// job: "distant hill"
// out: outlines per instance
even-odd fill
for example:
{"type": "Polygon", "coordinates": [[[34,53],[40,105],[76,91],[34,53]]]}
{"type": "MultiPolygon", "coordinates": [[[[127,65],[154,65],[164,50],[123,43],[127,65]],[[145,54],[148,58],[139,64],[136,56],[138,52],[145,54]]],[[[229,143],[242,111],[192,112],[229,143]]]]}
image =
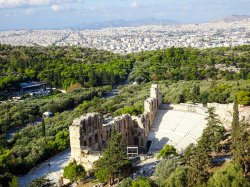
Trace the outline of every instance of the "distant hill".
{"type": "Polygon", "coordinates": [[[151,25],[159,25],[174,24],[178,24],[178,22],[173,20],[163,19],[148,18],[148,19],[130,20],[119,20],[100,22],[88,24],[83,24],[73,27],[73,29],[99,29],[113,27],[127,27],[134,26],[151,25]]]}
{"type": "Polygon", "coordinates": [[[222,22],[227,23],[239,21],[249,20],[250,22],[250,15],[232,15],[222,18],[210,21],[212,23],[218,23],[222,22]]]}

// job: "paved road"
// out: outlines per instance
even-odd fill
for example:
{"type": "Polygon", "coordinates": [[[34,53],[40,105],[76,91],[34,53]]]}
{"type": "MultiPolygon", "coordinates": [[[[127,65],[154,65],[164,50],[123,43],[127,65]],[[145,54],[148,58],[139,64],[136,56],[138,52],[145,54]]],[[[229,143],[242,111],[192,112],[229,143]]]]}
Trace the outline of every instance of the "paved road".
{"type": "Polygon", "coordinates": [[[155,165],[160,161],[155,158],[157,157],[152,157],[154,158],[150,158],[144,161],[140,162],[141,163],[137,165],[138,167],[137,171],[130,177],[135,178],[138,176],[142,176],[151,177],[153,174],[155,170],[155,165]]]}
{"type": "MultiPolygon", "coordinates": [[[[25,175],[19,177],[19,181],[20,187],[24,187],[28,185],[33,179],[39,178],[43,176],[47,175],[47,178],[52,180],[53,182],[57,182],[60,176],[60,173],[62,173],[63,168],[67,165],[70,158],[70,149],[67,149],[67,150],[52,157],[31,170],[30,172],[25,175]],[[50,164],[50,168],[49,166],[48,164],[50,164]]],[[[106,99],[114,96],[119,94],[119,92],[117,89],[113,89],[111,92],[104,97],[106,99]]]]}
{"type": "Polygon", "coordinates": [[[53,180],[51,181],[56,182],[58,181],[60,172],[62,172],[62,170],[67,164],[70,158],[70,149],[67,149],[67,150],[58,154],[44,162],[39,165],[31,170],[30,172],[23,176],[20,176],[19,179],[19,183],[20,187],[24,187],[28,185],[33,179],[39,178],[45,175],[47,175],[47,178],[53,180]],[[50,168],[49,166],[50,163],[50,168]]]}
{"type": "Polygon", "coordinates": [[[109,93],[104,96],[105,99],[107,99],[111,97],[113,97],[119,94],[119,90],[117,89],[112,89],[109,93]]]}

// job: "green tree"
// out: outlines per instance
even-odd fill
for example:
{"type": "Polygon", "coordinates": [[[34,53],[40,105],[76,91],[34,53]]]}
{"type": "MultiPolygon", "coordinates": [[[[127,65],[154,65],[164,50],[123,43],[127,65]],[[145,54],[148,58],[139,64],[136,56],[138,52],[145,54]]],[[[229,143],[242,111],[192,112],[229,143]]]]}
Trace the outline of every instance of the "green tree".
{"type": "Polygon", "coordinates": [[[239,114],[238,107],[238,101],[236,95],[234,99],[233,114],[233,118],[231,126],[232,126],[232,147],[231,147],[233,155],[233,159],[238,162],[240,161],[238,159],[241,153],[239,152],[241,151],[239,147],[240,145],[240,135],[241,137],[240,130],[239,114]]]}
{"type": "Polygon", "coordinates": [[[164,186],[166,185],[166,181],[167,179],[176,168],[177,166],[177,164],[175,160],[170,159],[164,160],[166,159],[162,160],[156,165],[154,174],[153,174],[156,178],[156,183],[160,186],[164,186]]]}
{"type": "Polygon", "coordinates": [[[244,170],[244,175],[248,175],[246,174],[249,173],[250,169],[250,137],[249,124],[245,123],[246,122],[241,122],[240,125],[240,135],[241,133],[239,145],[240,152],[238,160],[240,164],[244,170]]]}
{"type": "Polygon", "coordinates": [[[195,149],[194,144],[190,144],[184,151],[183,157],[182,158],[183,162],[187,165],[189,164],[192,158],[192,157],[195,153],[195,149]]]}
{"type": "Polygon", "coordinates": [[[239,91],[237,94],[237,99],[239,104],[244,105],[250,105],[250,92],[244,91],[239,91]]]}
{"type": "Polygon", "coordinates": [[[66,149],[67,147],[68,149],[69,143],[69,133],[66,131],[61,131],[57,133],[55,137],[55,143],[58,149],[59,150],[61,151],[66,149]]]}
{"type": "Polygon", "coordinates": [[[182,94],[179,94],[177,103],[178,102],[179,103],[184,103],[186,101],[184,93],[180,93],[182,94]]]}
{"type": "Polygon", "coordinates": [[[77,181],[86,177],[86,172],[83,166],[79,164],[78,164],[75,162],[71,162],[64,168],[63,177],[64,177],[68,179],[72,182],[77,182],[77,181]]]}
{"type": "Polygon", "coordinates": [[[44,119],[42,119],[42,136],[45,137],[46,135],[46,129],[44,119]]]}
{"type": "Polygon", "coordinates": [[[176,156],[178,155],[175,148],[174,147],[174,146],[166,144],[163,149],[162,148],[157,156],[158,159],[162,158],[167,159],[165,158],[169,158],[169,156],[174,155],[172,156],[176,156]]]}
{"type": "Polygon", "coordinates": [[[11,181],[10,183],[9,181],[9,186],[12,187],[19,187],[18,178],[19,177],[14,176],[11,181]]]}
{"type": "Polygon", "coordinates": [[[250,135],[249,129],[248,131],[249,126],[247,123],[241,122],[239,120],[239,115],[237,98],[236,96],[235,98],[233,110],[232,132],[232,147],[231,147],[233,155],[233,159],[237,164],[241,165],[244,170],[245,174],[247,174],[249,172],[250,168],[249,169],[250,161],[250,137],[249,139],[250,135]]]}
{"type": "Polygon", "coordinates": [[[109,178],[109,176],[107,170],[104,168],[102,168],[98,170],[95,172],[96,179],[97,178],[100,183],[105,183],[109,178]]]}
{"type": "Polygon", "coordinates": [[[130,187],[151,187],[152,185],[151,186],[151,182],[148,178],[142,177],[140,177],[135,180],[133,180],[130,187]]]}
{"type": "Polygon", "coordinates": [[[200,86],[195,84],[192,91],[193,98],[193,102],[198,102],[199,100],[198,101],[200,94],[200,86]]]}
{"type": "Polygon", "coordinates": [[[117,186],[120,187],[130,187],[132,182],[132,179],[130,178],[126,178],[122,180],[122,182],[117,186]]]}
{"type": "Polygon", "coordinates": [[[166,183],[166,187],[186,187],[187,185],[187,181],[186,172],[184,168],[180,166],[176,168],[174,172],[172,172],[170,176],[168,178],[166,183]]]}
{"type": "Polygon", "coordinates": [[[126,145],[123,137],[120,133],[119,135],[113,128],[111,135],[111,136],[108,147],[105,150],[102,157],[95,163],[96,170],[96,174],[94,175],[98,176],[99,173],[100,175],[100,170],[105,171],[105,176],[102,177],[102,179],[106,178],[110,180],[110,184],[113,184],[114,178],[118,177],[126,172],[123,168],[128,164],[128,161],[126,151],[126,145]]]}
{"type": "Polygon", "coordinates": [[[42,177],[37,179],[32,180],[30,184],[29,183],[29,187],[53,187],[54,185],[54,183],[50,182],[52,181],[44,177],[42,177]]]}
{"type": "Polygon", "coordinates": [[[220,146],[220,142],[223,138],[225,131],[225,130],[217,116],[214,111],[216,110],[213,108],[208,108],[208,117],[206,118],[207,122],[207,126],[203,131],[202,138],[201,136],[200,143],[202,143],[209,148],[209,150],[217,152],[218,151],[219,151],[220,146]]]}
{"type": "Polygon", "coordinates": [[[196,186],[200,186],[205,185],[209,177],[209,172],[208,174],[207,169],[210,164],[210,160],[207,152],[207,148],[202,144],[197,143],[199,144],[198,145],[194,150],[195,154],[192,157],[189,164],[188,163],[187,172],[188,186],[192,187],[193,186],[198,185],[196,186]]]}
{"type": "Polygon", "coordinates": [[[238,164],[230,163],[221,170],[217,172],[209,179],[208,184],[209,187],[246,187],[250,186],[250,182],[244,177],[244,173],[242,169],[238,164]]]}

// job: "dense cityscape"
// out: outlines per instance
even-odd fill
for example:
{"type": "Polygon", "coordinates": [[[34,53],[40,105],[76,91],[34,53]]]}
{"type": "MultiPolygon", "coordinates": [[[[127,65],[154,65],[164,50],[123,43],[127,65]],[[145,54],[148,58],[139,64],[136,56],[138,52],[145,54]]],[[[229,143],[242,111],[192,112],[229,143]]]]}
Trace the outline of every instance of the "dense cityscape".
{"type": "Polygon", "coordinates": [[[226,23],[221,22],[217,23],[166,25],[155,25],[132,27],[108,28],[97,30],[31,30],[9,31],[4,31],[0,32],[0,43],[5,44],[29,46],[47,46],[54,45],[59,46],[76,45],[86,47],[101,49],[124,54],[142,51],[162,49],[172,47],[189,47],[200,48],[223,47],[235,46],[250,43],[250,21],[248,19],[242,21],[226,23]]]}
{"type": "Polygon", "coordinates": [[[211,0],[207,1],[189,0],[182,1],[166,0],[93,0],[0,0],[0,187],[182,187],[250,187],[250,5],[249,0],[211,0]]]}

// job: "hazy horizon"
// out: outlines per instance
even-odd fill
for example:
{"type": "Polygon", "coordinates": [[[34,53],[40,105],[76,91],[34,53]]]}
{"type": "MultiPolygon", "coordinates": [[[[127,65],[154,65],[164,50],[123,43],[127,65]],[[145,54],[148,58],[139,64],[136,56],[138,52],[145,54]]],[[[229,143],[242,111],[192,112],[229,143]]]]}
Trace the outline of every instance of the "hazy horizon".
{"type": "Polygon", "coordinates": [[[109,21],[122,20],[136,20],[150,18],[154,18],[159,20],[164,19],[172,20],[181,23],[200,23],[234,14],[241,15],[248,15],[250,7],[250,0],[201,0],[187,0],[184,2],[177,2],[173,0],[110,0],[102,1],[104,0],[0,0],[0,15],[2,19],[0,21],[0,30],[36,29],[49,29],[75,27],[78,25],[109,21]]]}

